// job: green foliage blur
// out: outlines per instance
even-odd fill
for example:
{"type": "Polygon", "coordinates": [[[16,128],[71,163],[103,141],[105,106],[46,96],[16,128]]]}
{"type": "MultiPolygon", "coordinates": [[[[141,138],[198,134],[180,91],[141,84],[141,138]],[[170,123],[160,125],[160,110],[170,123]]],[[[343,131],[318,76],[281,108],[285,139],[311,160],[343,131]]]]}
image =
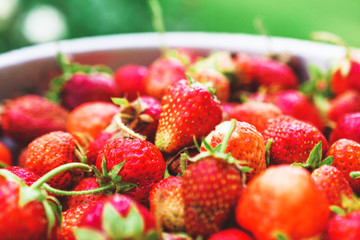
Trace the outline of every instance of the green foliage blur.
{"type": "MultiPolygon", "coordinates": [[[[164,22],[167,31],[193,31],[242,33],[259,34],[253,24],[255,17],[261,17],[270,35],[303,39],[308,39],[312,31],[328,31],[339,35],[351,46],[360,47],[360,0],[346,0],[342,1],[332,0],[313,0],[292,1],[268,0],[159,0],[163,10],[164,22]]],[[[53,40],[67,39],[101,35],[154,31],[151,20],[151,14],[147,0],[31,0],[0,0],[0,52],[4,52],[22,47],[47,41],[34,40],[29,37],[24,30],[28,15],[38,7],[44,5],[53,7],[60,13],[65,28],[63,32],[53,40]],[[2,11],[9,2],[16,2],[16,7],[5,17],[1,15],[2,11]]],[[[35,26],[30,25],[30,30],[35,26]]]]}

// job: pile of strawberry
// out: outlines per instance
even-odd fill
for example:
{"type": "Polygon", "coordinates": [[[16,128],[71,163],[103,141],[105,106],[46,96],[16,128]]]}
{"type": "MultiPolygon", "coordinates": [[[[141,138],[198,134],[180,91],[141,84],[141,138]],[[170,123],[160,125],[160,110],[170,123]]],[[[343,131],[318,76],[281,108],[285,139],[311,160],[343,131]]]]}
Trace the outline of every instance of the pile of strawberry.
{"type": "Polygon", "coordinates": [[[175,49],[166,51],[147,67],[131,64],[119,67],[115,72],[105,66],[88,66],[70,62],[64,55],[58,55],[58,63],[64,73],[51,81],[48,92],[42,96],[25,94],[4,101],[1,117],[2,142],[0,146],[0,160],[3,167],[0,171],[0,233],[1,239],[152,239],[261,239],[360,239],[360,182],[357,178],[360,170],[360,63],[348,56],[341,61],[337,67],[324,72],[312,67],[306,82],[303,63],[298,58],[284,55],[264,56],[253,56],[242,53],[216,52],[201,57],[191,50],[175,49]]]}

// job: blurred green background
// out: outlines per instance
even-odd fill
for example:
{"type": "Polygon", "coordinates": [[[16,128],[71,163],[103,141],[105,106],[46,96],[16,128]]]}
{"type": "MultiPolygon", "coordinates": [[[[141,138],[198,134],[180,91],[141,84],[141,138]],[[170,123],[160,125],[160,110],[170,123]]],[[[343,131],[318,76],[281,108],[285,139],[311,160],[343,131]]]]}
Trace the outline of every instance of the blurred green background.
{"type": "MultiPolygon", "coordinates": [[[[270,35],[303,39],[309,39],[310,32],[317,31],[328,31],[339,35],[351,46],[360,47],[360,0],[346,0],[342,1],[332,0],[310,0],[294,1],[272,0],[159,0],[162,7],[166,31],[194,31],[242,33],[259,34],[253,24],[255,17],[261,17],[270,35]]],[[[125,33],[142,32],[148,32],[153,31],[151,20],[151,14],[147,0],[64,0],[60,1],[50,0],[0,0],[0,52],[4,52],[21,47],[44,42],[90,36],[125,33]]]]}

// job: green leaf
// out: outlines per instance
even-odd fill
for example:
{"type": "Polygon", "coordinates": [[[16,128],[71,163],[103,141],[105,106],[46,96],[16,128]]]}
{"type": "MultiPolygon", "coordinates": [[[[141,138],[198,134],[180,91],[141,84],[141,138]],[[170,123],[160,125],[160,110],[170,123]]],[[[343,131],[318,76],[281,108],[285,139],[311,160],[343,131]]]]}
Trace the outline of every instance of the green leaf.
{"type": "Polygon", "coordinates": [[[193,140],[196,148],[200,153],[201,149],[199,145],[197,139],[196,141],[196,137],[197,136],[193,135],[193,140]]]}
{"type": "Polygon", "coordinates": [[[100,172],[96,167],[95,165],[92,165],[92,169],[96,177],[101,177],[102,176],[100,172]]]}
{"type": "Polygon", "coordinates": [[[204,139],[203,139],[202,143],[207,151],[211,153],[214,153],[215,152],[211,145],[204,139]]]}
{"type": "Polygon", "coordinates": [[[274,235],[276,239],[281,240],[290,240],[286,235],[280,232],[276,232],[274,235]]]}
{"type": "Polygon", "coordinates": [[[20,189],[19,205],[20,207],[24,207],[29,202],[37,200],[37,201],[41,201],[46,197],[42,197],[41,190],[39,189],[33,189],[27,186],[21,186],[20,189]]]}
{"type": "Polygon", "coordinates": [[[156,231],[149,231],[145,237],[144,239],[147,240],[158,240],[159,238],[159,237],[156,231]]]}
{"type": "Polygon", "coordinates": [[[54,213],[57,220],[58,226],[61,227],[62,221],[62,206],[60,202],[56,197],[52,196],[47,196],[46,199],[47,203],[48,201],[54,213]]]}
{"type": "Polygon", "coordinates": [[[340,215],[344,216],[346,213],[344,209],[340,208],[341,207],[334,205],[332,205],[328,208],[330,208],[330,210],[339,215],[340,215]]]}
{"type": "MultiPolygon", "coordinates": [[[[120,163],[114,166],[109,173],[109,175],[111,178],[112,179],[116,179],[118,176],[119,178],[119,173],[120,171],[123,167],[125,163],[125,160],[120,163]]],[[[121,179],[117,179],[119,180],[121,181],[121,179]]]]}
{"type": "Polygon", "coordinates": [[[270,166],[270,154],[271,146],[274,142],[274,140],[272,139],[268,139],[268,140],[265,147],[265,152],[266,166],[270,166]]]}
{"type": "Polygon", "coordinates": [[[115,105],[122,106],[126,107],[130,105],[129,101],[127,99],[123,98],[116,98],[114,97],[110,99],[112,100],[112,101],[115,105]]]}
{"type": "Polygon", "coordinates": [[[122,193],[138,187],[136,184],[129,182],[122,182],[118,184],[116,184],[116,193],[122,193]]]}
{"type": "Polygon", "coordinates": [[[103,154],[102,163],[101,168],[103,177],[104,176],[108,176],[108,171],[106,165],[106,161],[105,154],[103,154]]]}
{"type": "Polygon", "coordinates": [[[82,227],[84,228],[75,228],[73,232],[77,240],[106,240],[106,238],[101,234],[99,232],[92,229],[86,228],[82,227]]]}
{"type": "Polygon", "coordinates": [[[360,178],[360,171],[351,171],[349,174],[350,177],[355,180],[356,179],[360,178]]]}
{"type": "Polygon", "coordinates": [[[164,175],[164,179],[165,179],[171,176],[168,170],[168,167],[166,166],[164,175]]]}
{"type": "Polygon", "coordinates": [[[143,234],[144,228],[144,223],[140,213],[134,204],[129,205],[130,209],[126,217],[121,216],[117,211],[112,205],[111,203],[106,203],[103,210],[102,217],[103,221],[102,222],[102,226],[106,233],[113,239],[131,239],[129,238],[137,239],[141,239],[143,234]]]}
{"type": "Polygon", "coordinates": [[[249,167],[245,166],[240,166],[240,170],[245,173],[248,173],[252,171],[253,169],[249,167]]]}
{"type": "Polygon", "coordinates": [[[314,167],[318,167],[322,158],[322,142],[320,141],[312,150],[310,153],[308,158],[306,162],[309,165],[314,167]]]}
{"type": "Polygon", "coordinates": [[[332,165],[334,161],[334,157],[332,156],[328,156],[328,157],[324,159],[324,160],[320,162],[320,166],[327,165],[331,166],[332,165]]]}
{"type": "Polygon", "coordinates": [[[56,221],[55,214],[53,210],[53,208],[48,201],[43,201],[43,204],[46,216],[48,222],[47,231],[47,235],[50,240],[51,236],[52,230],[54,226],[56,221]]]}

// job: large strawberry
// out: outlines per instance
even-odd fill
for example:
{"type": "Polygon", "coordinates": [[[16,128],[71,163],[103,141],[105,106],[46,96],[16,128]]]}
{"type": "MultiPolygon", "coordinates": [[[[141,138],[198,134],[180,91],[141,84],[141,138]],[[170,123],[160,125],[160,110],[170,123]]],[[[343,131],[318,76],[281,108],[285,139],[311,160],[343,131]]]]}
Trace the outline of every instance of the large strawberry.
{"type": "Polygon", "coordinates": [[[39,176],[33,172],[28,169],[16,166],[10,166],[3,169],[9,171],[14,174],[22,180],[26,185],[30,186],[39,179],[39,176]]]}
{"type": "MultiPolygon", "coordinates": [[[[251,172],[247,174],[248,178],[247,181],[250,181],[253,177],[257,175],[261,172],[266,169],[265,152],[265,146],[264,139],[260,132],[258,132],[254,126],[245,122],[236,121],[235,128],[227,144],[225,152],[230,153],[233,158],[242,160],[246,161],[248,167],[252,168],[251,172]]],[[[206,136],[205,140],[214,148],[218,145],[222,143],[231,126],[231,121],[225,121],[216,126],[216,128],[206,136]]],[[[203,145],[202,150],[206,152],[206,148],[203,145]]]]}
{"type": "Polygon", "coordinates": [[[360,143],[360,112],[356,112],[354,113],[350,113],[346,114],[339,118],[332,132],[331,131],[329,142],[332,143],[339,139],[344,138],[350,139],[356,141],[360,143]]]}
{"type": "Polygon", "coordinates": [[[123,182],[131,183],[136,185],[136,187],[123,193],[129,195],[137,201],[146,205],[148,204],[149,194],[155,183],[163,179],[165,171],[165,162],[159,150],[150,142],[138,139],[124,138],[115,138],[108,141],[100,152],[99,152],[96,164],[97,169],[101,171],[103,163],[106,167],[107,171],[111,171],[115,166],[123,162],[125,163],[118,174],[123,182]]]}
{"type": "Polygon", "coordinates": [[[312,149],[321,141],[322,143],[322,153],[325,153],[328,147],[327,141],[323,134],[314,126],[286,115],[283,115],[273,119],[270,119],[263,135],[266,142],[267,141],[272,140],[273,142],[270,148],[270,164],[290,164],[294,162],[300,162],[305,163],[312,149]]]}
{"type": "Polygon", "coordinates": [[[239,225],[253,234],[256,239],[280,239],[306,239],[321,234],[326,228],[330,213],[329,209],[329,205],[323,193],[318,190],[308,171],[302,168],[285,165],[269,167],[261,174],[256,177],[250,182],[240,198],[236,210],[236,218],[239,225]]]}
{"type": "Polygon", "coordinates": [[[48,132],[66,129],[66,122],[68,115],[68,111],[56,104],[40,96],[32,95],[25,95],[6,102],[1,118],[1,124],[3,132],[6,135],[21,143],[26,144],[38,137],[48,132]]]}
{"type": "Polygon", "coordinates": [[[161,102],[161,110],[158,129],[157,130],[155,140],[155,145],[162,151],[168,153],[175,153],[183,148],[193,144],[193,140],[194,136],[198,140],[207,135],[210,131],[214,129],[216,125],[220,123],[222,119],[222,112],[220,103],[215,99],[213,97],[210,91],[202,85],[191,80],[181,80],[171,85],[166,92],[161,102]]]}
{"type": "Polygon", "coordinates": [[[127,239],[131,240],[140,239],[157,239],[157,235],[155,231],[155,222],[154,218],[145,207],[137,203],[127,196],[116,194],[98,202],[91,211],[87,212],[83,217],[81,223],[79,224],[79,228],[73,230],[77,240],[96,239],[127,239]]]}

